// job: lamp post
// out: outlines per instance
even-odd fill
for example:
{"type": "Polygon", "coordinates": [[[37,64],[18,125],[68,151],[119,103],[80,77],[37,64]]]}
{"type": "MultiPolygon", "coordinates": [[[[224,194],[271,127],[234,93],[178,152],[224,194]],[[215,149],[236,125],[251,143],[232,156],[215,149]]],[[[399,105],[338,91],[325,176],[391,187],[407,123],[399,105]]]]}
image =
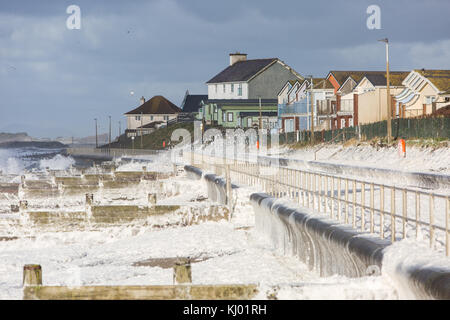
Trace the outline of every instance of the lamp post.
{"type": "Polygon", "coordinates": [[[111,116],[109,116],[109,143],[108,147],[111,148],[111,116]]]}
{"type": "Polygon", "coordinates": [[[262,127],[262,112],[261,97],[259,97],[259,128],[261,131],[262,127]]]}
{"type": "Polygon", "coordinates": [[[387,89],[387,133],[388,145],[391,141],[392,134],[391,123],[392,108],[391,104],[390,89],[389,68],[389,45],[388,38],[384,38],[377,41],[384,42],[385,42],[386,46],[386,69],[387,89]]]}
{"type": "Polygon", "coordinates": [[[141,135],[140,144],[140,148],[143,149],[143,112],[141,112],[141,116],[140,118],[141,122],[141,126],[140,137],[141,135]]]}
{"type": "Polygon", "coordinates": [[[97,118],[93,119],[95,120],[95,129],[96,141],[95,139],[96,143],[96,148],[98,148],[98,137],[97,122],[97,118]]]}
{"type": "Polygon", "coordinates": [[[315,144],[314,143],[314,106],[313,89],[313,76],[311,75],[309,75],[310,79],[310,91],[311,109],[311,126],[310,124],[311,132],[311,145],[315,144]]]}

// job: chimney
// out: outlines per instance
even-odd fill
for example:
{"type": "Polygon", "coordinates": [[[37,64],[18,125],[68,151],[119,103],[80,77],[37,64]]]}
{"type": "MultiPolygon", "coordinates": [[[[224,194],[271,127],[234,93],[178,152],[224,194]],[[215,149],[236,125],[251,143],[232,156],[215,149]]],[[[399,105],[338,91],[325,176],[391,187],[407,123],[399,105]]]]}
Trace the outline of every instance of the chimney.
{"type": "Polygon", "coordinates": [[[142,96],[140,99],[141,105],[145,103],[145,98],[142,96]]]}
{"type": "Polygon", "coordinates": [[[231,53],[229,54],[230,58],[230,66],[239,61],[243,61],[247,60],[247,54],[243,53],[235,52],[237,53],[231,53]]]}

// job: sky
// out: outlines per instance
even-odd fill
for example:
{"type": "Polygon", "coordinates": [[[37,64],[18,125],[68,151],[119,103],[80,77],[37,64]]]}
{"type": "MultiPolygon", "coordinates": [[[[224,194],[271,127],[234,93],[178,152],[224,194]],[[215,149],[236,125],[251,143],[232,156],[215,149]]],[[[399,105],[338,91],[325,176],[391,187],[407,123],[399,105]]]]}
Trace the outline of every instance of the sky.
{"type": "Polygon", "coordinates": [[[117,136],[120,120],[122,133],[126,124],[124,113],[138,107],[141,95],[148,99],[155,95],[163,95],[179,107],[187,89],[192,94],[207,94],[205,82],[228,66],[230,52],[246,52],[249,59],[277,57],[302,75],[325,77],[330,70],[385,70],[385,46],[378,39],[388,37],[390,44],[390,70],[409,71],[415,68],[438,69],[450,69],[450,0],[334,0],[330,1],[238,0],[135,0],[131,1],[57,0],[52,1],[18,0],[0,0],[0,132],[25,132],[38,138],[81,137],[95,135],[94,117],[98,119],[99,132],[107,132],[111,115],[113,136],[117,136]],[[69,5],[78,5],[81,11],[81,29],[67,29],[66,22],[70,15],[65,11],[69,5]],[[371,4],[380,6],[381,29],[367,29],[367,9],[371,4]]]}

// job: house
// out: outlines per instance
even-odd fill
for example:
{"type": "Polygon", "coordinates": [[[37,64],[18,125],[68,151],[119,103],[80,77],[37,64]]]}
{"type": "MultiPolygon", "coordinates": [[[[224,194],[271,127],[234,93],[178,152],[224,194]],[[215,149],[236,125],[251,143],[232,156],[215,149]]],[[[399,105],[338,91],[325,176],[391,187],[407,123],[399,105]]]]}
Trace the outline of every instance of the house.
{"type": "Polygon", "coordinates": [[[199,110],[200,118],[205,119],[206,123],[212,123],[229,128],[251,128],[257,126],[259,127],[259,119],[261,115],[262,127],[269,130],[277,128],[277,99],[211,99],[202,105],[202,108],[199,110]]]}
{"type": "Polygon", "coordinates": [[[287,81],[302,81],[303,77],[290,67],[277,58],[247,60],[247,55],[240,53],[230,53],[229,66],[206,82],[208,89],[208,99],[203,105],[198,117],[210,124],[222,125],[226,127],[239,127],[243,128],[259,126],[260,108],[261,101],[261,114],[263,127],[269,129],[277,128],[277,94],[287,81]]]}
{"type": "MultiPolygon", "coordinates": [[[[384,71],[330,71],[326,78],[333,86],[335,95],[336,107],[331,120],[331,129],[338,129],[357,125],[359,113],[358,110],[358,102],[354,100],[355,94],[353,91],[357,84],[366,76],[385,76],[386,72],[384,71]]],[[[391,71],[390,74],[393,79],[398,76],[401,76],[405,73],[401,71],[391,71]]]]}
{"type": "Polygon", "coordinates": [[[281,88],[288,80],[303,80],[303,77],[282,61],[277,58],[257,59],[247,60],[247,54],[239,53],[231,53],[229,66],[205,83],[208,85],[208,99],[276,99],[277,95],[281,88]]]}
{"type": "MultiPolygon", "coordinates": [[[[386,73],[382,74],[369,74],[363,77],[355,87],[353,90],[353,107],[356,112],[355,119],[355,125],[359,125],[381,121],[387,119],[387,88],[386,73]]],[[[390,74],[390,95],[394,96],[400,93],[404,88],[402,82],[408,74],[408,72],[398,72],[390,74]]],[[[392,116],[394,118],[400,114],[395,102],[394,98],[391,98],[392,116]]]]}
{"type": "Polygon", "coordinates": [[[126,132],[128,137],[149,133],[162,125],[166,125],[171,120],[177,119],[178,115],[182,110],[163,96],[155,96],[146,102],[143,96],[140,101],[142,105],[124,114],[127,118],[127,128],[126,132]]]}
{"type": "Polygon", "coordinates": [[[336,109],[336,105],[334,93],[334,88],[330,81],[325,78],[318,78],[313,80],[313,85],[311,89],[313,100],[314,98],[315,121],[314,119],[315,126],[314,131],[329,130],[331,129],[331,122],[336,109]]]}
{"type": "Polygon", "coordinates": [[[396,103],[396,107],[402,117],[412,117],[421,116],[434,113],[439,109],[449,104],[450,100],[450,70],[436,70],[414,69],[405,78],[401,84],[406,88],[395,96],[396,103]]]}
{"type": "Polygon", "coordinates": [[[195,94],[197,95],[190,94],[188,90],[187,90],[184,97],[180,107],[181,108],[183,113],[198,113],[198,112],[202,105],[202,101],[207,101],[208,99],[208,95],[203,95],[195,94]]]}
{"type": "Polygon", "coordinates": [[[331,102],[326,100],[333,96],[333,86],[325,78],[314,78],[305,80],[301,82],[287,82],[278,95],[278,112],[280,125],[279,126],[282,132],[290,132],[306,130],[310,130],[311,122],[311,97],[313,97],[314,119],[315,131],[329,128],[331,112],[331,102]]]}

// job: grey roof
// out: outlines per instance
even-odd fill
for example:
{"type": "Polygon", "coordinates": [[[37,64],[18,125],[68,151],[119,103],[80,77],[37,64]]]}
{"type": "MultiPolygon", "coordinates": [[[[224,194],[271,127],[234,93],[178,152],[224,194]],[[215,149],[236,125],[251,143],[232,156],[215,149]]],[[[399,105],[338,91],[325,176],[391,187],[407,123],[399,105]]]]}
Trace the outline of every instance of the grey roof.
{"type": "MultiPolygon", "coordinates": [[[[390,85],[396,86],[400,86],[402,82],[406,77],[409,73],[410,72],[396,71],[391,71],[390,74],[390,85]]],[[[384,74],[366,74],[365,77],[375,86],[386,86],[386,73],[382,73],[384,74]]],[[[362,80],[361,78],[360,83],[362,80]]]]}
{"type": "Polygon", "coordinates": [[[193,112],[197,112],[198,110],[201,106],[201,101],[205,101],[208,99],[208,95],[195,95],[187,94],[185,98],[181,107],[183,111],[183,112],[187,112],[189,113],[193,112]]]}
{"type": "MultiPolygon", "coordinates": [[[[259,105],[259,99],[210,99],[204,102],[207,104],[227,105],[230,106],[250,106],[259,105]]],[[[270,106],[274,105],[278,105],[278,99],[261,99],[261,105],[264,106],[270,105],[270,106]]]]}
{"type": "Polygon", "coordinates": [[[277,58],[269,58],[267,59],[255,59],[249,60],[239,61],[230,66],[229,66],[205,83],[208,83],[206,84],[238,81],[247,81],[263,69],[272,63],[278,60],[277,58]]]}
{"type": "MultiPolygon", "coordinates": [[[[243,118],[243,117],[258,116],[259,116],[259,112],[257,111],[253,112],[241,112],[240,111],[239,116],[243,118]]],[[[263,111],[262,114],[262,116],[271,117],[277,117],[278,115],[278,113],[276,112],[271,112],[263,111]]]]}

